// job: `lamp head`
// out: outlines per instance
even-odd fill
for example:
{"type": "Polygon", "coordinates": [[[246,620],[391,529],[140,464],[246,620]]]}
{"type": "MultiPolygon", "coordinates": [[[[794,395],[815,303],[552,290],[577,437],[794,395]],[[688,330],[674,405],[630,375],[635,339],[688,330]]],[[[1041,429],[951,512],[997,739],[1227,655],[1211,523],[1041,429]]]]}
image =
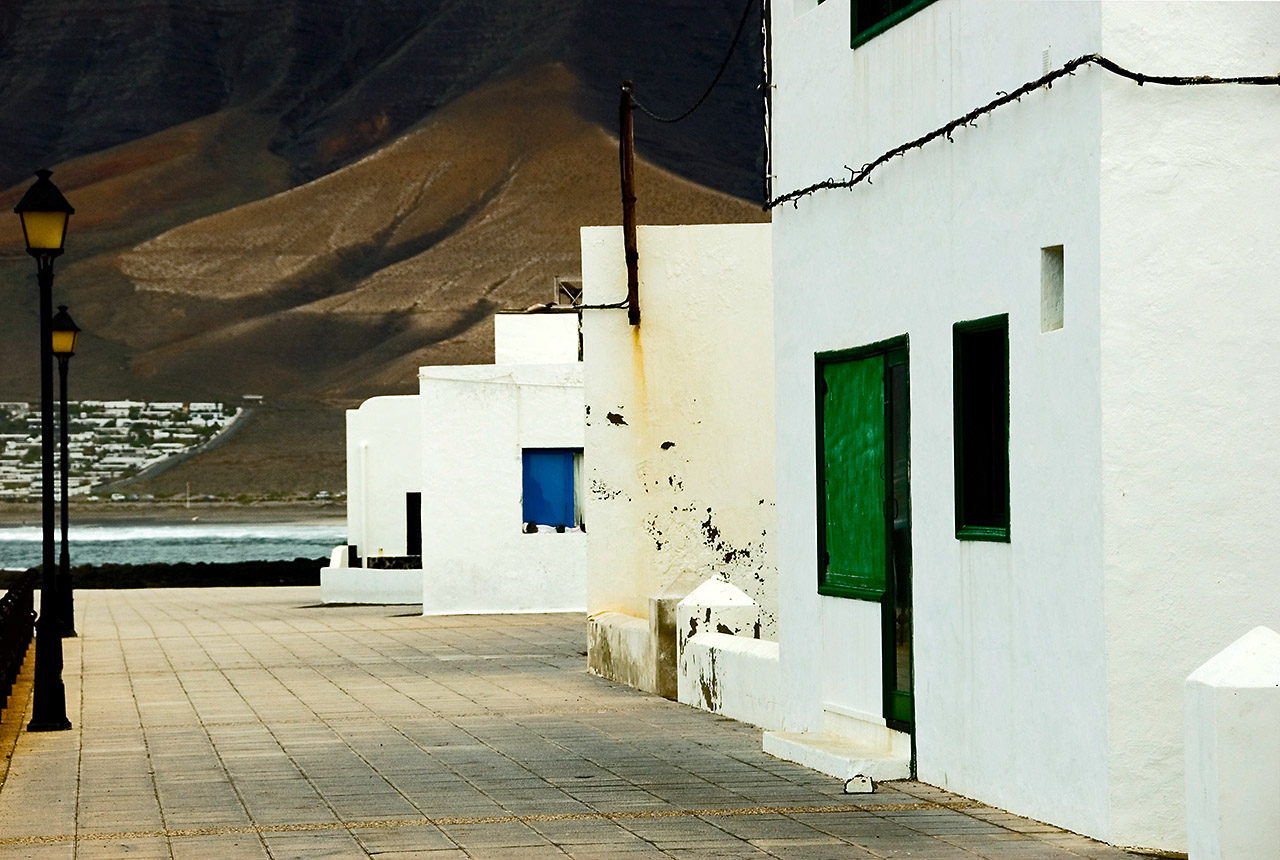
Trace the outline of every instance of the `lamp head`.
{"type": "Polygon", "coordinates": [[[14,210],[20,217],[28,250],[34,256],[56,256],[62,253],[69,215],[74,213],[74,209],[50,179],[51,171],[41,170],[36,172],[37,180],[26,192],[14,210]]]}
{"type": "Polygon", "coordinates": [[[66,305],[59,305],[58,310],[50,322],[51,336],[51,348],[54,355],[60,358],[68,358],[74,354],[80,330],[68,313],[66,305]]]}

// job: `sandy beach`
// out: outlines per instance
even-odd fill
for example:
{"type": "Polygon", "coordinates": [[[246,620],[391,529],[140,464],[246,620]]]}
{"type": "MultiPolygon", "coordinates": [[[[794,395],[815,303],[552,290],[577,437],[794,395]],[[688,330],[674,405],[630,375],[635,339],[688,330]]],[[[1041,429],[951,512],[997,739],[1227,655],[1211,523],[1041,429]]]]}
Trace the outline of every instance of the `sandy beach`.
{"type": "MultiPolygon", "coordinates": [[[[149,525],[200,522],[204,523],[325,525],[345,522],[346,511],[344,503],[327,501],[295,501],[281,502],[263,501],[247,503],[225,502],[192,502],[189,507],[182,503],[148,502],[73,502],[69,510],[69,522],[81,525],[149,525]]],[[[0,526],[37,525],[41,524],[41,510],[39,504],[23,503],[0,503],[0,526]]]]}

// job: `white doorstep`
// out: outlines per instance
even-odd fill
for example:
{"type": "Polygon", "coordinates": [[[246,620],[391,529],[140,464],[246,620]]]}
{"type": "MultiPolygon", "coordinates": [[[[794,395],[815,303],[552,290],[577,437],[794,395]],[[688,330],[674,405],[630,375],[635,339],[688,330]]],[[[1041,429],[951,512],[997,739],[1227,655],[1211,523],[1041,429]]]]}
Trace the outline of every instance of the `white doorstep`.
{"type": "Polygon", "coordinates": [[[763,749],[767,753],[781,759],[794,762],[814,770],[845,780],[861,775],[878,781],[910,778],[910,756],[884,749],[872,748],[833,734],[814,732],[766,732],[763,736],[763,749]]]}

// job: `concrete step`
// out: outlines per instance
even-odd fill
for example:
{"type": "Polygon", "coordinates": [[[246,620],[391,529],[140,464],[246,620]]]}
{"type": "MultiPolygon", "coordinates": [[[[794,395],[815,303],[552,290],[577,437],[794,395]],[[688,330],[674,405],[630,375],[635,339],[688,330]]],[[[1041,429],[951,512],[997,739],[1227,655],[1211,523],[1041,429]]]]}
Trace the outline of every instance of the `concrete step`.
{"type": "Polygon", "coordinates": [[[797,763],[814,770],[845,780],[858,776],[865,776],[877,781],[910,778],[910,754],[868,746],[835,734],[815,732],[764,732],[763,751],[780,759],[797,763]]]}

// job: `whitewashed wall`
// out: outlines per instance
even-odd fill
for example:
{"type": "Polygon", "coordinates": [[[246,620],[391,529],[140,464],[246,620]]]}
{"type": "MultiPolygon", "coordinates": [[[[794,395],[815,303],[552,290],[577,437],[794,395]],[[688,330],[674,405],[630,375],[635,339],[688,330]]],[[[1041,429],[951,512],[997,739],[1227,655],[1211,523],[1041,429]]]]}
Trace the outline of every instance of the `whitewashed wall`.
{"type": "MultiPolygon", "coordinates": [[[[1099,83],[1096,73],[1084,72],[945,139],[893,161],[853,191],[828,191],[773,211],[778,436],[781,650],[788,731],[846,731],[845,718],[882,719],[879,605],[816,595],[814,352],[860,346],[907,333],[910,339],[912,517],[918,774],[926,781],[1083,832],[1105,836],[1108,822],[1098,386],[1098,259],[1099,83]],[[1003,313],[1010,318],[1012,543],[958,542],[954,536],[952,426],[952,323],[1003,313]],[[1066,246],[1066,326],[1052,333],[1040,332],[1040,248],[1066,246]]],[[[848,0],[831,0],[795,16],[787,4],[775,4],[775,164],[779,194],[864,163],[1041,74],[1046,51],[1055,65],[1101,46],[1097,4],[937,2],[863,46],[850,51],[848,0]]]]}
{"type": "MultiPolygon", "coordinates": [[[[1178,850],[1182,845],[1180,680],[1247,624],[1276,623],[1278,593],[1261,568],[1277,551],[1277,392],[1272,385],[1279,341],[1268,333],[1276,314],[1277,111],[1270,88],[1160,89],[1088,68],[878,170],[871,185],[820,194],[774,212],[779,476],[780,635],[790,730],[831,728],[824,706],[879,714],[879,620],[873,605],[816,596],[813,354],[909,334],[918,768],[921,779],[1110,841],[1178,850]],[[961,543],[953,537],[951,325],[1007,311],[1010,322],[1011,544],[961,543]],[[1065,246],[1065,325],[1059,331],[1040,332],[1040,248],[1065,246]]],[[[941,0],[853,51],[848,47],[848,0],[775,5],[775,168],[779,193],[856,167],[1079,55],[1097,51],[1128,67],[1155,74],[1266,74],[1280,68],[1278,4],[1038,3],[941,0]]]]}
{"type": "Polygon", "coordinates": [[[347,496],[348,542],[356,546],[362,558],[372,555],[402,556],[406,554],[406,493],[421,490],[420,410],[417,395],[375,397],[366,401],[357,409],[347,411],[347,496]]]}
{"type": "MultiPolygon", "coordinates": [[[[1275,87],[1157,88],[1109,78],[1103,84],[1102,196],[1102,428],[1113,834],[1120,843],[1156,844],[1184,850],[1182,678],[1256,624],[1280,629],[1280,589],[1275,560],[1280,554],[1280,339],[1275,329],[1280,316],[1280,110],[1275,87]]],[[[1104,7],[1104,51],[1126,65],[1167,74],[1275,74],[1280,68],[1280,3],[1136,4],[1116,3],[1104,7]]]]}
{"type": "MultiPolygon", "coordinates": [[[[630,327],[625,310],[588,310],[584,319],[587,407],[589,612],[614,611],[647,618],[650,600],[680,579],[691,589],[709,576],[722,575],[753,598],[761,607],[763,638],[773,638],[777,608],[773,551],[775,515],[773,420],[772,302],[769,224],[638,228],[641,326],[630,327]]],[[[621,227],[587,227],[582,230],[584,304],[611,303],[627,297],[621,227]]]]}
{"type": "Polygon", "coordinates": [[[499,313],[494,315],[495,365],[524,364],[555,364],[572,363],[579,360],[579,315],[574,310],[532,313],[499,313]]]}
{"type": "Polygon", "coordinates": [[[582,364],[559,365],[421,367],[419,401],[423,414],[420,444],[424,453],[419,479],[423,488],[424,614],[585,610],[585,533],[522,533],[522,449],[528,447],[583,448],[582,364]]]}

